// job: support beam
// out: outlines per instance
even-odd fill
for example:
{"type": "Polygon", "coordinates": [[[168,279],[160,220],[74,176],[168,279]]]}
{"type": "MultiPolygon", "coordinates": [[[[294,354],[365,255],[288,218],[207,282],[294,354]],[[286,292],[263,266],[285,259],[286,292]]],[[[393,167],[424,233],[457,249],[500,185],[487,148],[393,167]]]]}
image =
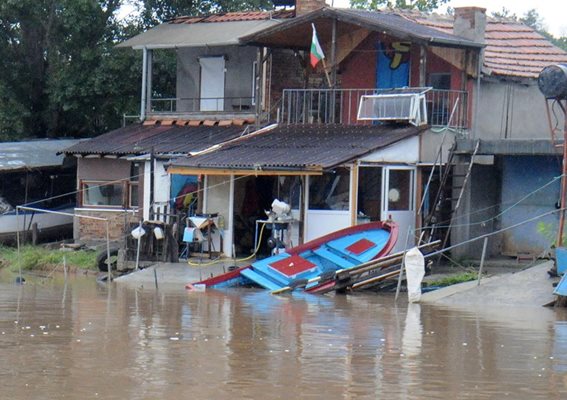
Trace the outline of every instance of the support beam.
{"type": "Polygon", "coordinates": [[[140,116],[140,120],[144,122],[146,115],[147,91],[147,82],[148,60],[148,50],[144,46],[143,50],[142,81],[141,97],[140,116]]]}

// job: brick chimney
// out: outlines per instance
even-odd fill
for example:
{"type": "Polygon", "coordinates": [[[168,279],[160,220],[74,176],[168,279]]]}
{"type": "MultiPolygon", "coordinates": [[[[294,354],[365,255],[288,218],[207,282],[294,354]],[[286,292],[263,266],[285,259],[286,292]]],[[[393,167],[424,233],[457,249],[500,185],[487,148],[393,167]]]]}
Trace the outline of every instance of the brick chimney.
{"type": "Polygon", "coordinates": [[[327,5],[324,0],[296,0],[296,16],[299,16],[310,12],[324,7],[327,6],[327,5]]]}
{"type": "Polygon", "coordinates": [[[456,7],[454,10],[454,17],[453,32],[455,35],[463,37],[478,43],[485,43],[485,33],[487,20],[486,19],[486,9],[478,7],[456,7]]]}

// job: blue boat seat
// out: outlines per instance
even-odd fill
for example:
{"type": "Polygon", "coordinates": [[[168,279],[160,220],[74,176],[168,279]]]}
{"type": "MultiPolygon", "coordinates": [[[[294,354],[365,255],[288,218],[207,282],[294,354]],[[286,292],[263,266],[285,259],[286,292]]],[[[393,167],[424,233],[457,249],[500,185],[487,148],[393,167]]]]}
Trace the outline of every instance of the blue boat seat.
{"type": "Polygon", "coordinates": [[[269,290],[274,290],[279,289],[284,286],[278,284],[270,279],[256,272],[250,268],[248,268],[241,271],[241,275],[242,275],[261,286],[269,290]]]}
{"type": "Polygon", "coordinates": [[[342,256],[335,253],[326,246],[323,246],[313,250],[313,253],[323,258],[328,260],[337,265],[343,269],[351,268],[358,264],[354,260],[350,261],[342,256]]]}

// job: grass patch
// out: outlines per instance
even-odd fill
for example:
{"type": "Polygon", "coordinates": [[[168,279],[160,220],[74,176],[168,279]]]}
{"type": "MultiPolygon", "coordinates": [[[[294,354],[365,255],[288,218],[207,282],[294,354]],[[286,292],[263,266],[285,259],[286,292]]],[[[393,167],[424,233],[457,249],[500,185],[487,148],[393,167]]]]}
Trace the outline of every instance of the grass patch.
{"type": "MultiPolygon", "coordinates": [[[[71,268],[75,268],[85,270],[96,270],[96,251],[81,250],[65,252],[57,250],[51,250],[38,246],[23,246],[20,251],[21,257],[21,266],[23,270],[40,270],[49,269],[63,263],[63,257],[65,256],[67,265],[71,268]]],[[[15,271],[18,269],[18,252],[16,248],[0,246],[0,266],[7,266],[10,270],[15,271]]]]}
{"type": "Polygon", "coordinates": [[[428,282],[428,286],[439,286],[441,287],[448,286],[464,282],[473,281],[478,279],[478,272],[465,272],[458,274],[453,275],[434,281],[428,282]]]}

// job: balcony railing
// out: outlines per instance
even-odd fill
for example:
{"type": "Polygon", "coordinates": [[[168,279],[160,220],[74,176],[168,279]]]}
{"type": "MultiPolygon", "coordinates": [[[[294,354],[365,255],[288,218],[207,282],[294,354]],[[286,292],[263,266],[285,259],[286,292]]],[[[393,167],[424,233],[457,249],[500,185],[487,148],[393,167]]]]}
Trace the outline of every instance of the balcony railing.
{"type": "MultiPolygon", "coordinates": [[[[322,124],[369,125],[375,121],[362,120],[357,119],[359,105],[361,97],[365,95],[375,95],[385,91],[378,89],[284,89],[279,119],[281,123],[294,124],[322,124]]],[[[468,92],[460,91],[432,89],[426,92],[427,123],[434,127],[448,127],[462,130],[468,128],[468,92]]]]}
{"type": "Polygon", "coordinates": [[[149,114],[172,114],[195,113],[213,112],[222,113],[245,113],[249,114],[255,112],[255,105],[253,97],[211,97],[207,98],[151,98],[149,114]]]}

